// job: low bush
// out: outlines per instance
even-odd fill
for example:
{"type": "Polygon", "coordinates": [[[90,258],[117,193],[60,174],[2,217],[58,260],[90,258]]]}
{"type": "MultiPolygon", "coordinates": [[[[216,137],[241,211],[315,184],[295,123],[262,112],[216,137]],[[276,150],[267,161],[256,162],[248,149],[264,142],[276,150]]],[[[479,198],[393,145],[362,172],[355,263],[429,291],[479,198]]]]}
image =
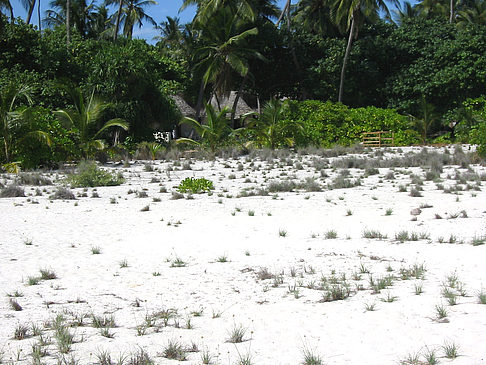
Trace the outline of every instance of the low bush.
{"type": "Polygon", "coordinates": [[[201,193],[208,192],[214,189],[213,183],[209,180],[204,178],[194,178],[190,177],[182,180],[177,189],[180,193],[201,193]]]}
{"type": "Polygon", "coordinates": [[[101,169],[93,162],[86,161],[80,163],[76,173],[69,176],[67,180],[72,187],[85,187],[108,186],[116,186],[122,184],[124,181],[123,175],[120,173],[116,175],[101,169]]]}
{"type": "Polygon", "coordinates": [[[24,197],[25,193],[23,188],[13,184],[6,187],[0,191],[0,198],[19,197],[24,197]]]}

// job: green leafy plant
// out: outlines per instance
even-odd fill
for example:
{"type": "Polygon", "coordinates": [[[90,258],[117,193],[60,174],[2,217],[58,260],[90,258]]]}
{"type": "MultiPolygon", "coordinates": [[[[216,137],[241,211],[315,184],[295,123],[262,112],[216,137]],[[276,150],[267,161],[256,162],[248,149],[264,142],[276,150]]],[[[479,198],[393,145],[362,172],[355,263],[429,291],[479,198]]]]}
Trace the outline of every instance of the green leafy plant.
{"type": "Polygon", "coordinates": [[[101,169],[97,166],[95,162],[89,161],[84,161],[79,164],[77,168],[77,172],[68,176],[67,180],[72,187],[85,187],[108,186],[116,186],[121,184],[125,181],[121,173],[116,174],[116,175],[109,172],[101,169]]]}
{"type": "Polygon", "coordinates": [[[99,129],[95,131],[95,126],[102,118],[104,113],[112,104],[102,102],[96,97],[93,90],[90,96],[85,97],[80,88],[72,87],[72,85],[62,85],[63,89],[68,92],[72,99],[74,104],[74,109],[61,109],[54,112],[60,121],[64,123],[68,126],[76,129],[79,134],[79,146],[83,152],[84,157],[88,158],[92,156],[96,150],[102,150],[105,146],[104,140],[98,139],[104,131],[113,127],[120,127],[127,131],[130,125],[125,121],[119,118],[110,119],[99,129]]]}
{"type": "Polygon", "coordinates": [[[208,192],[214,189],[213,183],[209,180],[204,178],[195,178],[189,177],[181,181],[181,182],[177,188],[178,192],[183,193],[192,193],[194,194],[208,192]]]}

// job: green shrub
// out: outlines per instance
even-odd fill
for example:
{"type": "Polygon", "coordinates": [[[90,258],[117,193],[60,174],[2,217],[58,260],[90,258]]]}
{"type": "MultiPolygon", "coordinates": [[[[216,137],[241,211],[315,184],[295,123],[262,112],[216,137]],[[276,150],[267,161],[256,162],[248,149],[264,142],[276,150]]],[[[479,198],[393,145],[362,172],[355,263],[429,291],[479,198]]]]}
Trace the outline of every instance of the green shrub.
{"type": "Polygon", "coordinates": [[[371,106],[364,108],[353,109],[341,104],[328,101],[324,103],[316,100],[309,100],[304,102],[292,101],[286,118],[286,122],[297,121],[303,126],[303,130],[294,130],[293,136],[296,146],[303,146],[311,145],[320,146],[330,146],[334,144],[349,145],[361,140],[362,133],[382,130],[395,132],[395,145],[408,145],[420,142],[420,135],[415,131],[410,129],[410,121],[408,117],[398,114],[394,109],[383,109],[371,106]]]}
{"type": "Polygon", "coordinates": [[[176,189],[181,193],[199,193],[208,192],[214,189],[213,184],[211,181],[204,178],[196,178],[198,179],[192,178],[187,178],[182,181],[176,189]]]}
{"type": "Polygon", "coordinates": [[[119,172],[117,175],[113,174],[101,169],[93,162],[88,161],[84,161],[79,164],[77,173],[70,175],[67,179],[72,187],[85,187],[108,186],[116,186],[122,184],[124,181],[123,175],[119,172]]]}

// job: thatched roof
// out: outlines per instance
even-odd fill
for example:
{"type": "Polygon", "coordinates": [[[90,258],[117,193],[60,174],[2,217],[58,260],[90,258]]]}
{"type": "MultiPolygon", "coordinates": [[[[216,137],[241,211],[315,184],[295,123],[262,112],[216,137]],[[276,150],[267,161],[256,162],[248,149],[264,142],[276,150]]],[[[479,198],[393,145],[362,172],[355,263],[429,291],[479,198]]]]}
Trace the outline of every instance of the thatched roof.
{"type": "Polygon", "coordinates": [[[195,111],[180,95],[172,95],[171,97],[174,101],[177,107],[181,113],[183,117],[195,117],[196,112],[195,111]]]}
{"type": "MultiPolygon", "coordinates": [[[[230,111],[232,109],[237,93],[236,91],[231,91],[229,97],[221,97],[217,100],[215,96],[212,97],[210,102],[213,107],[218,110],[218,101],[219,99],[219,107],[222,109],[227,106],[230,111]]],[[[243,99],[240,95],[236,109],[235,117],[238,119],[243,115],[250,112],[256,111],[249,107],[247,103],[243,99]]]]}

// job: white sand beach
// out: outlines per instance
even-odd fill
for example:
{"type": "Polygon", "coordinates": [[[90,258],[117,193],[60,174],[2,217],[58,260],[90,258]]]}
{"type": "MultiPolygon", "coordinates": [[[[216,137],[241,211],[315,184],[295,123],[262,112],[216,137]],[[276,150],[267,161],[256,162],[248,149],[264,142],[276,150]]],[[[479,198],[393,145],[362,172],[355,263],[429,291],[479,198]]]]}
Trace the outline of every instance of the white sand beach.
{"type": "MultiPolygon", "coordinates": [[[[0,352],[4,363],[33,364],[32,345],[40,343],[39,331],[48,338],[41,364],[57,364],[60,355],[67,364],[101,364],[101,353],[110,353],[113,365],[122,354],[129,365],[131,355],[143,349],[156,364],[202,364],[206,355],[213,364],[303,365],[305,352],[320,357],[326,365],[381,365],[411,363],[427,364],[426,355],[434,352],[440,364],[486,365],[486,304],[480,304],[478,293],[486,293],[486,230],[486,167],[475,164],[444,164],[439,179],[426,180],[430,166],[379,167],[377,171],[341,166],[355,158],[374,163],[420,154],[422,147],[371,150],[334,157],[282,153],[271,158],[264,154],[205,160],[186,158],[179,161],[130,161],[130,166],[107,164],[102,168],[123,173],[126,180],[121,186],[71,189],[78,196],[76,200],[54,200],[49,198],[65,177],[62,172],[44,173],[55,185],[24,186],[27,197],[0,198],[0,352]],[[171,199],[176,187],[186,177],[207,178],[215,184],[212,194],[194,194],[191,198],[171,199]],[[61,356],[52,320],[59,314],[75,341],[61,356]],[[258,190],[287,181],[297,183],[295,190],[258,195],[258,190]],[[180,344],[186,352],[184,361],[164,357],[169,342],[180,344]],[[355,187],[328,189],[338,176],[361,184],[355,187]],[[41,269],[53,272],[57,278],[29,285],[29,278],[39,277],[41,269]],[[114,326],[95,329],[93,316],[114,320],[114,326]],[[232,343],[228,341],[239,325],[244,333],[242,342],[232,343]],[[13,337],[19,326],[28,326],[25,340],[13,337]],[[458,357],[447,358],[447,346],[457,349],[458,357]],[[424,189],[415,197],[409,193],[413,187],[424,189]],[[10,300],[15,300],[23,309],[15,312],[10,300]],[[444,318],[439,318],[439,309],[446,311],[444,318]],[[410,212],[420,207],[418,216],[410,212]],[[242,362],[248,355],[252,362],[242,362]]],[[[452,158],[455,147],[429,147],[427,153],[452,158]]],[[[16,176],[4,174],[0,179],[6,187],[16,176]]]]}

